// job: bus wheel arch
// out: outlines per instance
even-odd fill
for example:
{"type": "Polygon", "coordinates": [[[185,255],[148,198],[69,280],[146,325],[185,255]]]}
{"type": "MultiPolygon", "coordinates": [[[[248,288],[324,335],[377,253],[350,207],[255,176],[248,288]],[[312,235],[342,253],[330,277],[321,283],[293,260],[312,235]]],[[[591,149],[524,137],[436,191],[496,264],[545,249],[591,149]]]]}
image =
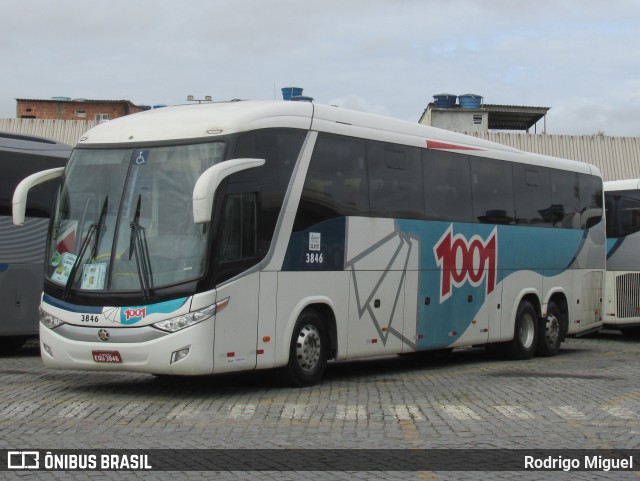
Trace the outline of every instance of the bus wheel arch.
{"type": "Polygon", "coordinates": [[[536,355],[547,357],[556,355],[559,350],[561,344],[564,340],[568,327],[568,307],[566,299],[562,293],[555,293],[548,302],[545,315],[540,318],[540,324],[538,344],[536,351],[536,355]]]}
{"type": "Polygon", "coordinates": [[[336,330],[335,318],[330,307],[324,304],[316,304],[305,307],[298,316],[292,331],[289,347],[289,353],[287,365],[283,369],[283,379],[287,385],[295,387],[304,387],[316,384],[321,378],[324,373],[327,361],[335,356],[336,330]]]}
{"type": "Polygon", "coordinates": [[[507,357],[511,359],[520,360],[530,359],[535,354],[537,346],[539,333],[540,304],[536,295],[526,295],[519,302],[514,321],[514,332],[513,339],[504,344],[504,351],[507,357]]]}

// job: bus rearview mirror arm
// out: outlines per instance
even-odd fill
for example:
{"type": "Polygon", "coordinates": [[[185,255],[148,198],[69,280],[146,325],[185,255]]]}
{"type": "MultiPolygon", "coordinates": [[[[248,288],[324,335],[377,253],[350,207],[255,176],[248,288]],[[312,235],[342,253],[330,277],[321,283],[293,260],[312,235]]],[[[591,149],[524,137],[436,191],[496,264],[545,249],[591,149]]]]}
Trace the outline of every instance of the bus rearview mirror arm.
{"type": "Polygon", "coordinates": [[[63,175],[64,167],[59,167],[35,173],[22,180],[15,189],[12,202],[13,225],[20,226],[24,225],[28,193],[30,189],[40,184],[60,177],[63,175]]]}
{"type": "Polygon", "coordinates": [[[265,163],[265,159],[239,158],[221,162],[211,167],[201,174],[196,183],[193,192],[193,210],[194,222],[197,224],[208,222],[211,220],[213,205],[213,198],[218,187],[225,178],[234,173],[244,170],[261,166],[265,163]]]}

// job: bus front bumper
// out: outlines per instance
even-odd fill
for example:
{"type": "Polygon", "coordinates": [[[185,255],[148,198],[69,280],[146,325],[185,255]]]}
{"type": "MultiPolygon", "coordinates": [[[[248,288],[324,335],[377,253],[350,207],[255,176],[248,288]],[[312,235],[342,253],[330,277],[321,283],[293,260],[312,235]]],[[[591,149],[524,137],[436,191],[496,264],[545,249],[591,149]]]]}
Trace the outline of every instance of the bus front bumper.
{"type": "Polygon", "coordinates": [[[83,332],[84,336],[70,336],[62,330],[52,329],[40,324],[40,343],[42,360],[46,367],[57,369],[80,370],[125,371],[170,375],[205,375],[213,373],[213,365],[214,317],[174,333],[162,333],[161,337],[141,342],[136,341],[137,332],[135,328],[119,328],[116,336],[117,342],[113,342],[109,339],[102,341],[96,329],[74,326],[75,332],[83,332]]]}

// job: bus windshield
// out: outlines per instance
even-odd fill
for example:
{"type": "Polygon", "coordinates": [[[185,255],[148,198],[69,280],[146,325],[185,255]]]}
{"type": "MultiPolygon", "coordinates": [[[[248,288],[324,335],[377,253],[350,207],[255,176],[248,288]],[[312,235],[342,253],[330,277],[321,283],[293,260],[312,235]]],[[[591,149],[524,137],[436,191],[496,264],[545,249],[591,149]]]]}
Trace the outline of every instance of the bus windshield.
{"type": "Polygon", "coordinates": [[[208,224],[193,224],[192,195],[196,181],[204,171],[224,158],[225,142],[212,142],[199,144],[133,149],[77,149],[71,156],[57,206],[48,247],[45,274],[49,280],[64,287],[67,294],[71,289],[93,291],[142,291],[145,297],[149,297],[149,289],[181,283],[199,278],[205,273],[208,224]]]}

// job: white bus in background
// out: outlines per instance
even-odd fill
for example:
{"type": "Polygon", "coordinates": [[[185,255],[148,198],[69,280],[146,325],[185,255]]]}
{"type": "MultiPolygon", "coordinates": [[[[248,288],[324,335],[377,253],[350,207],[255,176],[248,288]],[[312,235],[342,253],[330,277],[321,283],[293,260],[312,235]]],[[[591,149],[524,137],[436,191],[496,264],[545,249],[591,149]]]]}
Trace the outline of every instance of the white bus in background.
{"type": "Polygon", "coordinates": [[[64,166],[72,150],[71,146],[44,138],[7,132],[0,132],[0,216],[0,353],[21,347],[30,336],[37,336],[39,327],[39,307],[43,286],[43,264],[49,218],[59,186],[59,179],[40,186],[31,193],[26,208],[26,216],[25,227],[19,228],[12,224],[12,197],[15,189],[19,182],[30,174],[51,168],[64,166]]]}
{"type": "Polygon", "coordinates": [[[607,268],[605,286],[605,305],[604,320],[606,327],[618,329],[627,334],[640,334],[640,179],[604,182],[605,198],[607,243],[607,268]]]}
{"type": "MultiPolygon", "coordinates": [[[[123,117],[93,128],[78,143],[67,166],[49,236],[40,334],[43,362],[53,368],[195,375],[280,367],[289,384],[300,386],[317,383],[328,361],[488,344],[517,359],[556,354],[564,337],[600,328],[605,249],[601,175],[595,166],[541,156],[435,128],[307,102],[236,101],[166,108],[123,117]]],[[[37,177],[32,177],[15,190],[14,205],[20,206],[37,177]]],[[[21,209],[14,206],[14,223],[21,224],[21,209]]]]}

